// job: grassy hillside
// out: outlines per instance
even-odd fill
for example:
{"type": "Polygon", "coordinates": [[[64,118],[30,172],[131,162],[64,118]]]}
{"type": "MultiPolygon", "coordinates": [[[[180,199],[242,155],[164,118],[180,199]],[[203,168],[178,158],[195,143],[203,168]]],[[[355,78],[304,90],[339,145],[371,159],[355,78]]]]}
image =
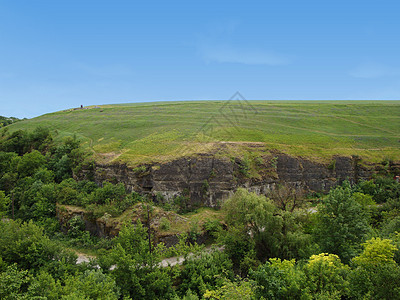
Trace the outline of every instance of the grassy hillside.
{"type": "Polygon", "coordinates": [[[9,126],[10,131],[21,129],[32,129],[39,125],[48,127],[58,131],[58,138],[75,134],[95,153],[97,159],[104,162],[121,161],[134,165],[143,162],[168,160],[179,156],[219,148],[222,141],[225,148],[234,147],[247,147],[245,142],[256,143],[260,148],[274,149],[295,155],[300,155],[316,159],[327,159],[334,155],[358,155],[370,161],[380,161],[388,158],[398,161],[400,151],[400,101],[235,101],[188,101],[186,102],[162,102],[110,105],[51,113],[32,119],[23,121],[9,126]]]}

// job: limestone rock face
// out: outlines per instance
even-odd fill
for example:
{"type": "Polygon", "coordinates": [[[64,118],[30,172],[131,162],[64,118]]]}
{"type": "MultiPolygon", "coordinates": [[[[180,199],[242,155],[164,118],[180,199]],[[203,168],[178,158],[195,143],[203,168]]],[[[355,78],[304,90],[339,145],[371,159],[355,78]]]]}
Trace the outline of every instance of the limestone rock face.
{"type": "Polygon", "coordinates": [[[106,180],[114,183],[121,182],[126,186],[128,190],[146,194],[161,195],[165,201],[170,201],[178,196],[187,197],[190,205],[197,206],[217,207],[239,187],[244,187],[259,194],[264,194],[275,185],[285,183],[295,187],[318,192],[326,192],[332,187],[347,179],[353,182],[363,179],[369,179],[375,171],[375,165],[362,165],[357,157],[334,157],[330,164],[324,164],[299,157],[295,157],[280,153],[260,157],[258,164],[256,176],[244,172],[244,161],[238,158],[234,159],[215,155],[211,153],[188,157],[184,157],[165,163],[143,165],[136,168],[130,168],[123,164],[96,165],[94,177],[96,182],[101,185],[106,180]]]}
{"type": "Polygon", "coordinates": [[[114,237],[118,234],[119,230],[117,222],[108,222],[106,215],[101,218],[96,219],[90,214],[85,211],[85,209],[77,207],[64,205],[57,205],[56,211],[56,215],[61,226],[61,230],[66,234],[69,230],[69,220],[74,217],[78,216],[82,219],[85,225],[85,230],[89,231],[92,235],[100,237],[114,237]]]}
{"type": "MultiPolygon", "coordinates": [[[[64,233],[68,233],[71,229],[70,219],[75,218],[80,218],[84,225],[84,229],[90,233],[91,235],[103,238],[112,238],[118,235],[124,221],[106,214],[99,218],[95,218],[92,213],[81,207],[66,205],[62,205],[58,204],[56,208],[56,216],[64,233]]],[[[168,231],[160,230],[160,223],[164,218],[172,223],[181,227],[182,228],[186,228],[181,224],[191,224],[188,219],[173,212],[160,209],[155,209],[155,214],[151,217],[150,226],[152,241],[155,245],[161,242],[167,247],[175,246],[179,241],[182,232],[177,232],[176,230],[168,231]]],[[[130,214],[130,222],[135,223],[140,219],[142,223],[146,226],[146,220],[144,216],[142,204],[136,204],[132,209],[132,214],[130,214]]],[[[204,244],[212,238],[206,231],[200,231],[197,233],[194,241],[199,244],[204,244]]]]}
{"type": "MultiPolygon", "coordinates": [[[[188,206],[196,207],[200,206],[217,207],[241,186],[258,194],[267,194],[275,185],[285,183],[296,188],[319,192],[326,192],[334,186],[345,180],[356,182],[361,179],[369,180],[374,173],[387,172],[395,174],[400,173],[400,164],[381,165],[377,164],[362,164],[358,157],[335,157],[328,163],[324,164],[299,157],[295,157],[280,153],[267,153],[258,157],[255,163],[250,164],[244,159],[227,157],[210,153],[187,157],[183,157],[166,163],[148,164],[130,168],[123,164],[96,165],[94,174],[90,174],[100,186],[104,181],[124,184],[128,190],[150,195],[156,198],[161,195],[164,201],[172,201],[177,197],[184,197],[188,202],[188,206]]],[[[120,223],[114,219],[104,216],[96,219],[83,209],[65,205],[57,207],[57,216],[64,231],[68,232],[68,221],[75,216],[79,216],[85,223],[85,227],[91,234],[102,237],[112,237],[118,235],[120,223]]],[[[154,233],[154,242],[163,242],[169,247],[179,242],[178,234],[164,233],[158,229],[160,217],[168,215],[161,215],[152,221],[152,229],[154,233]]],[[[201,243],[208,239],[207,234],[199,235],[197,242],[201,243]]],[[[83,179],[89,176],[88,171],[84,171],[78,175],[78,179],[83,179]]],[[[187,222],[182,216],[174,215],[174,221],[187,222]]]]}

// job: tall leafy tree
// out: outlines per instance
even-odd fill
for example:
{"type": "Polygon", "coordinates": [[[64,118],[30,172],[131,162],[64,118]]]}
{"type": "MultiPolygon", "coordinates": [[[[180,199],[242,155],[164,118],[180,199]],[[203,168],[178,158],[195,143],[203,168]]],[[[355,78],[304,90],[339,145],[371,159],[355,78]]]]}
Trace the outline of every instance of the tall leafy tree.
{"type": "Polygon", "coordinates": [[[101,270],[87,270],[82,274],[78,276],[68,276],[65,281],[65,285],[62,290],[64,294],[69,296],[68,299],[72,298],[73,296],[79,299],[107,300],[118,300],[119,293],[115,282],[113,278],[104,274],[103,274],[101,270]]]}
{"type": "Polygon", "coordinates": [[[303,271],[305,274],[305,280],[302,295],[302,299],[341,299],[347,295],[349,291],[349,283],[347,279],[350,269],[347,265],[343,264],[338,256],[333,254],[322,253],[318,255],[312,255],[308,261],[303,267],[303,271]]]}
{"type": "Polygon", "coordinates": [[[305,275],[303,271],[295,265],[295,260],[289,260],[271,259],[257,268],[259,269],[250,272],[250,278],[255,281],[256,285],[254,292],[257,299],[300,299],[301,293],[301,289],[303,285],[305,275]]]}
{"type": "Polygon", "coordinates": [[[225,253],[216,250],[215,252],[209,253],[204,252],[186,257],[179,277],[182,282],[179,287],[179,292],[183,295],[189,291],[191,291],[201,297],[207,290],[211,290],[215,287],[222,287],[226,281],[226,279],[233,279],[232,264],[228,257],[225,253]]]}
{"type": "Polygon", "coordinates": [[[17,166],[17,170],[20,178],[24,177],[31,176],[35,173],[35,171],[41,167],[46,163],[46,159],[39,151],[35,150],[32,151],[32,152],[24,154],[19,162],[17,166]]]}
{"type": "Polygon", "coordinates": [[[203,298],[206,299],[231,300],[249,300],[254,299],[254,291],[252,282],[245,280],[230,281],[226,279],[224,285],[212,291],[208,290],[204,293],[203,298]]]}
{"type": "Polygon", "coordinates": [[[46,266],[59,264],[62,261],[75,265],[75,255],[71,255],[67,250],[63,250],[58,244],[50,240],[44,233],[42,228],[36,225],[31,221],[24,223],[17,221],[10,220],[6,222],[0,222],[0,256],[7,264],[17,263],[21,268],[25,269],[38,270],[46,266]]]}
{"type": "Polygon", "coordinates": [[[317,220],[315,231],[316,237],[318,242],[321,247],[323,252],[331,253],[339,255],[343,261],[347,262],[358,253],[360,249],[360,245],[366,238],[370,230],[368,222],[368,214],[354,198],[352,192],[349,182],[344,182],[343,186],[339,186],[331,190],[318,209],[317,220]]]}
{"type": "MultiPolygon", "coordinates": [[[[158,252],[150,249],[147,237],[147,230],[143,226],[139,220],[136,225],[132,224],[126,224],[121,230],[118,237],[115,238],[114,243],[115,244],[108,257],[103,258],[103,261],[111,262],[115,264],[115,268],[111,273],[124,296],[129,296],[135,299],[166,299],[173,293],[171,279],[165,271],[159,265],[160,260],[158,252]]],[[[104,265],[106,270],[109,266],[104,265]]]]}
{"type": "Polygon", "coordinates": [[[353,259],[354,269],[350,276],[351,287],[351,293],[354,298],[361,299],[400,299],[400,266],[394,261],[394,255],[397,248],[390,239],[373,238],[364,243],[364,251],[358,256],[353,259]]]}
{"type": "Polygon", "coordinates": [[[260,260],[276,257],[287,259],[296,258],[300,256],[309,256],[304,254],[311,244],[311,237],[303,232],[301,224],[297,218],[297,213],[278,209],[272,201],[264,196],[251,193],[244,189],[238,189],[234,195],[224,203],[223,208],[226,213],[226,221],[229,227],[226,236],[225,242],[228,251],[233,257],[243,253],[246,247],[246,240],[252,240],[247,245],[251,245],[253,242],[257,255],[260,260]],[[234,244],[229,244],[232,240],[231,232],[237,237],[234,244]],[[238,238],[242,236],[242,243],[238,238]],[[240,245],[242,248],[236,248],[240,245]]]}

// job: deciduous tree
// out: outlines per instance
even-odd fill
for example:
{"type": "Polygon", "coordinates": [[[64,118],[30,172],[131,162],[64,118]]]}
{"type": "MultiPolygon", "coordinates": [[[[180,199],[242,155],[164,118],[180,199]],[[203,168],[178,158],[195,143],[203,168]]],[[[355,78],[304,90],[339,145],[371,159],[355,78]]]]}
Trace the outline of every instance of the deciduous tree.
{"type": "Polygon", "coordinates": [[[360,244],[366,239],[367,235],[370,231],[367,214],[360,204],[356,201],[352,195],[352,191],[349,183],[345,182],[342,186],[337,187],[331,190],[318,209],[317,217],[318,221],[315,230],[317,240],[322,249],[322,251],[339,255],[343,261],[347,262],[359,252],[360,248],[360,244]]]}

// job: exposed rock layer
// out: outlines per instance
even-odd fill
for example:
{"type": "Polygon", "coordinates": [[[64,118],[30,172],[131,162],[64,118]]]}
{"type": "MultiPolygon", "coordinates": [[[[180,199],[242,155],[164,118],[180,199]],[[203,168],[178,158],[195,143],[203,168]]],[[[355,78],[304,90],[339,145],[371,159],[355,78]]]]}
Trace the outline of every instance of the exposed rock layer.
{"type": "MultiPolygon", "coordinates": [[[[281,153],[272,153],[268,152],[249,162],[246,158],[231,158],[213,153],[180,158],[163,164],[149,164],[131,168],[123,164],[96,165],[92,177],[100,185],[105,181],[124,184],[128,190],[151,195],[155,198],[159,196],[165,201],[171,201],[178,196],[187,199],[188,205],[193,207],[202,206],[217,207],[239,187],[244,187],[259,194],[265,194],[276,185],[284,183],[296,188],[319,192],[327,192],[331,188],[346,179],[352,182],[356,182],[361,179],[369,180],[374,173],[381,172],[385,173],[389,172],[399,174],[400,170],[400,164],[389,164],[385,166],[377,164],[363,164],[358,157],[335,157],[327,164],[320,163],[299,157],[294,157],[281,153]]],[[[112,237],[119,233],[118,224],[114,224],[103,218],[94,219],[82,210],[58,208],[57,215],[64,229],[68,231],[68,220],[72,217],[78,215],[85,221],[86,229],[94,235],[102,237],[112,237]]],[[[157,243],[161,241],[170,246],[178,242],[178,238],[175,234],[169,235],[155,234],[157,243]]],[[[82,179],[89,176],[90,171],[85,171],[78,177],[82,179]]]]}
{"type": "Polygon", "coordinates": [[[145,165],[135,168],[130,168],[123,164],[97,165],[95,169],[94,178],[98,185],[105,181],[116,182],[121,182],[131,191],[156,195],[161,195],[166,202],[178,196],[188,197],[191,206],[203,206],[216,207],[239,187],[244,187],[259,194],[265,194],[277,184],[285,183],[295,187],[318,192],[326,192],[333,186],[347,179],[352,182],[356,182],[361,179],[370,179],[373,173],[377,171],[377,166],[361,164],[360,160],[356,157],[336,157],[328,164],[318,163],[304,158],[294,157],[281,153],[269,154],[259,157],[256,163],[252,162],[251,167],[245,160],[228,158],[211,154],[204,154],[191,157],[184,157],[163,164],[145,165]]]}

